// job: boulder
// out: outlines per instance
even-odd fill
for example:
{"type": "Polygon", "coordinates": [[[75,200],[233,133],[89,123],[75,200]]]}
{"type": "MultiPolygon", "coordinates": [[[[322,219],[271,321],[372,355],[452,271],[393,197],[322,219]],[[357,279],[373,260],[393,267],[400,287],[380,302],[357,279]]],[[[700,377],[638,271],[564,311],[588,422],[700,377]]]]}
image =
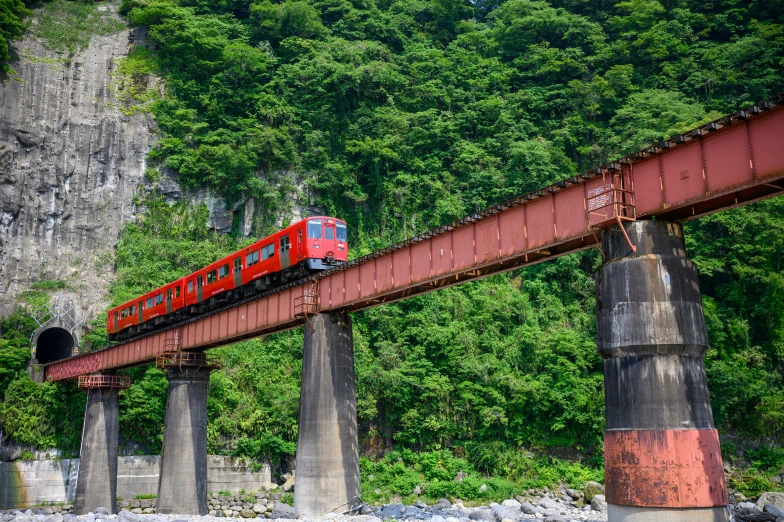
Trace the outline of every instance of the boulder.
{"type": "Polygon", "coordinates": [[[564,510],[565,506],[549,497],[542,497],[537,503],[537,507],[544,509],[557,510],[564,510]]]}
{"type": "Polygon", "coordinates": [[[483,493],[487,491],[488,489],[487,485],[486,484],[482,484],[481,486],[480,484],[479,490],[478,488],[479,493],[483,493]]]}
{"type": "Polygon", "coordinates": [[[468,474],[463,472],[464,471],[459,471],[456,475],[454,479],[454,481],[458,483],[462,483],[464,479],[468,477],[468,474]]]}
{"type": "Polygon", "coordinates": [[[596,482],[590,481],[585,484],[584,489],[584,494],[586,502],[590,502],[595,495],[604,495],[606,489],[602,485],[596,482]]]}
{"type": "Polygon", "coordinates": [[[243,508],[240,513],[241,518],[253,518],[257,517],[257,514],[253,509],[243,508]]]}
{"type": "Polygon", "coordinates": [[[95,514],[102,515],[107,515],[109,514],[107,508],[103,507],[97,507],[94,511],[95,514]]]}
{"type": "Polygon", "coordinates": [[[504,500],[501,504],[502,506],[515,508],[519,510],[521,506],[521,504],[518,500],[512,499],[507,499],[509,500],[504,500]]]}
{"type": "Polygon", "coordinates": [[[284,492],[289,492],[295,485],[295,472],[293,471],[289,474],[282,475],[286,479],[282,487],[284,492]]]}
{"type": "Polygon", "coordinates": [[[566,492],[572,499],[577,500],[583,497],[583,492],[579,490],[575,489],[567,489],[566,492]]]}
{"type": "Polygon", "coordinates": [[[775,516],[775,517],[784,519],[784,511],[781,509],[771,504],[766,504],[763,509],[764,512],[775,516]]]}
{"type": "Polygon", "coordinates": [[[390,504],[385,506],[379,511],[378,516],[385,520],[392,518],[399,520],[403,520],[405,513],[405,507],[401,504],[398,503],[394,504],[390,504]]]}
{"type": "Polygon", "coordinates": [[[495,504],[491,504],[491,508],[494,518],[497,522],[501,522],[506,519],[512,520],[516,520],[520,516],[520,512],[519,508],[506,506],[495,504]]]}
{"type": "Polygon", "coordinates": [[[595,511],[602,513],[607,513],[607,505],[604,494],[598,494],[594,495],[591,501],[591,508],[595,511]]]}
{"type": "Polygon", "coordinates": [[[450,501],[444,498],[440,498],[438,502],[432,506],[433,509],[440,510],[451,509],[452,505],[450,501]]]}
{"type": "Polygon", "coordinates": [[[766,492],[761,495],[758,500],[756,504],[760,510],[764,509],[765,505],[769,504],[781,510],[784,510],[784,493],[778,492],[766,492]]]}
{"type": "Polygon", "coordinates": [[[534,515],[540,512],[538,508],[534,506],[529,502],[523,502],[520,507],[520,509],[523,514],[534,515]]]}
{"type": "Polygon", "coordinates": [[[270,518],[277,519],[297,519],[298,515],[295,508],[279,501],[275,503],[275,504],[270,518]]]}
{"type": "Polygon", "coordinates": [[[412,492],[412,495],[421,495],[422,491],[420,485],[416,485],[412,492]]]}
{"type": "Polygon", "coordinates": [[[544,522],[567,522],[567,519],[564,518],[560,515],[554,514],[550,514],[552,515],[549,515],[544,518],[544,522]]]}
{"type": "Polygon", "coordinates": [[[261,503],[257,503],[252,506],[252,510],[256,513],[260,514],[264,513],[267,509],[266,504],[261,503]]]}

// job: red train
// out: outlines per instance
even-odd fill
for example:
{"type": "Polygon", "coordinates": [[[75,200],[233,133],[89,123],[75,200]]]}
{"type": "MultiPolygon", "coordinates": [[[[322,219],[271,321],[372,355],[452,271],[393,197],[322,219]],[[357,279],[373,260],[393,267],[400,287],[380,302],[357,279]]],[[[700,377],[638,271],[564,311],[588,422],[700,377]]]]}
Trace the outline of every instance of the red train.
{"type": "Polygon", "coordinates": [[[348,250],[346,222],[332,217],[320,216],[305,219],[182,278],[109,310],[107,318],[107,330],[110,340],[122,340],[137,334],[177,322],[186,317],[200,314],[218,306],[274,288],[317,271],[328,269],[347,260],[348,250]]]}

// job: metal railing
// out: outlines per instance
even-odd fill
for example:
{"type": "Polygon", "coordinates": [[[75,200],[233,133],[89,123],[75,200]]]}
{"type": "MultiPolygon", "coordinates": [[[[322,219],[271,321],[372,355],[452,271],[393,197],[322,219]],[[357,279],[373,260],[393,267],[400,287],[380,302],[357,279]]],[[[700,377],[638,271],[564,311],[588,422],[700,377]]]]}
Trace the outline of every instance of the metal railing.
{"type": "Polygon", "coordinates": [[[167,351],[156,356],[156,367],[161,369],[178,368],[193,368],[198,369],[203,368],[211,370],[218,369],[220,366],[218,357],[213,355],[201,352],[167,351]]]}
{"type": "Polygon", "coordinates": [[[130,377],[126,376],[95,374],[92,375],[83,375],[78,377],[78,388],[83,389],[108,388],[109,389],[126,389],[130,387],[130,377]]]}

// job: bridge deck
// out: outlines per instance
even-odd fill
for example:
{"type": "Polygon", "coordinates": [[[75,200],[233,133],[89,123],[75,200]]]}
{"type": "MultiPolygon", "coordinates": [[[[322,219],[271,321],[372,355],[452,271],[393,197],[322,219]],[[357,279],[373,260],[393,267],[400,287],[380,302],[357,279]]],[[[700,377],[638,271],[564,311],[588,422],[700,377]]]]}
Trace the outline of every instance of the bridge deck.
{"type": "Polygon", "coordinates": [[[164,349],[164,340],[177,337],[183,350],[205,349],[296,327],[306,320],[302,312],[356,311],[545,260],[594,246],[601,230],[621,220],[652,217],[673,221],[690,219],[784,193],[784,94],[770,101],[718,120],[663,143],[582,174],[500,204],[307,279],[181,324],[97,351],[54,362],[46,366],[46,377],[52,380],[68,379],[92,372],[153,362],[164,349]]]}

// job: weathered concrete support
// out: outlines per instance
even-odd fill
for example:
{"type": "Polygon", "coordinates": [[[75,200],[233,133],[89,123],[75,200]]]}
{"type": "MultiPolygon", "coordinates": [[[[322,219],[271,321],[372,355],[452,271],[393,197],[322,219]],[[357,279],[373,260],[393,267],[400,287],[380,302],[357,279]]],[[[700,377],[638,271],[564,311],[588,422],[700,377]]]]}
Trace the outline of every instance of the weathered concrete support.
{"type": "Polygon", "coordinates": [[[609,522],[723,522],[729,520],[726,506],[728,502],[718,435],[714,427],[703,359],[708,343],[696,268],[686,255],[682,227],[678,224],[655,221],[638,221],[623,224],[637,252],[633,254],[619,226],[609,228],[601,235],[605,261],[599,272],[597,288],[597,349],[604,360],[606,416],[605,449],[605,472],[609,522]]]}
{"type": "Polygon", "coordinates": [[[109,387],[95,387],[86,390],[87,398],[81,445],[81,452],[74,503],[74,513],[80,515],[93,511],[99,507],[105,507],[110,514],[117,513],[116,503],[118,450],[118,389],[109,387]]]}
{"type": "Polygon", "coordinates": [[[296,466],[295,506],[301,518],[320,516],[333,511],[345,511],[354,505],[355,500],[360,494],[360,483],[352,329],[350,316],[334,313],[313,315],[303,329],[305,333],[296,466]]]}
{"type": "Polygon", "coordinates": [[[207,495],[207,385],[209,378],[210,368],[201,366],[172,366],[167,368],[169,383],[164,429],[160,476],[156,504],[156,512],[164,514],[179,514],[206,515],[208,511],[207,495]]]}

